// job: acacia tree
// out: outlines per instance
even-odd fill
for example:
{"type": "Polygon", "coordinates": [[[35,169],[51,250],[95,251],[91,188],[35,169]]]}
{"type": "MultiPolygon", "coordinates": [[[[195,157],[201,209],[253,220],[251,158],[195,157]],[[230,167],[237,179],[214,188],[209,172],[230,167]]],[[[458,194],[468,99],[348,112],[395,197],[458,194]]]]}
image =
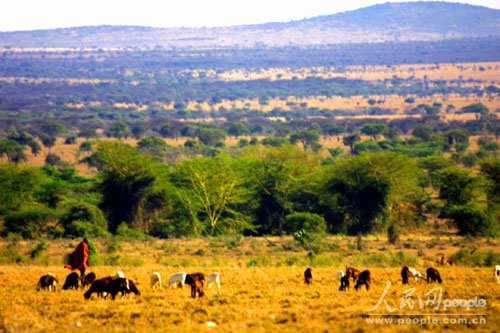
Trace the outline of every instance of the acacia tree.
{"type": "Polygon", "coordinates": [[[383,227],[385,221],[390,219],[398,221],[403,218],[400,213],[404,210],[412,210],[410,205],[419,194],[418,180],[419,168],[405,155],[384,152],[382,153],[366,153],[360,156],[353,156],[343,159],[326,171],[328,175],[320,191],[324,207],[328,206],[332,209],[331,216],[336,216],[336,219],[326,222],[342,224],[331,226],[331,229],[343,230],[353,234],[372,232],[383,227]]]}
{"type": "Polygon", "coordinates": [[[248,151],[247,155],[251,160],[251,165],[247,170],[247,176],[253,189],[254,200],[251,200],[255,206],[255,224],[259,226],[259,234],[280,234],[286,232],[286,216],[294,211],[294,198],[298,190],[308,184],[312,184],[320,166],[321,154],[308,151],[304,151],[293,145],[284,145],[277,147],[265,146],[248,151]]]}
{"type": "Polygon", "coordinates": [[[162,209],[168,202],[166,195],[166,183],[168,166],[154,161],[151,156],[139,153],[135,148],[118,143],[108,142],[99,142],[92,159],[101,170],[99,174],[100,182],[98,189],[103,195],[102,201],[99,206],[107,215],[110,231],[114,232],[123,221],[133,227],[148,231],[154,214],[162,209]]]}
{"type": "Polygon", "coordinates": [[[183,207],[191,219],[191,231],[196,234],[202,234],[206,231],[213,236],[216,232],[233,231],[240,232],[247,229],[252,229],[247,217],[235,210],[235,206],[244,204],[248,199],[250,193],[245,179],[242,175],[242,161],[224,155],[211,158],[195,158],[182,162],[176,166],[176,170],[172,175],[172,182],[176,187],[178,201],[183,207]]]}

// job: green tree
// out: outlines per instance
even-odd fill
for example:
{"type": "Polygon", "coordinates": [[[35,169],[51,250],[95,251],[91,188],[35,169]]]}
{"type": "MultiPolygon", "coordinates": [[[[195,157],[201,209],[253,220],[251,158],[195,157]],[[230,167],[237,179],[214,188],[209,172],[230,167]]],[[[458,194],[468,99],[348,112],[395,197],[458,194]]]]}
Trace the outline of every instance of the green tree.
{"type": "Polygon", "coordinates": [[[285,217],[294,212],[294,197],[299,197],[298,189],[306,187],[314,181],[320,167],[321,155],[310,151],[304,151],[292,145],[284,145],[280,147],[263,146],[247,152],[248,156],[252,162],[246,177],[249,181],[249,186],[253,187],[254,198],[252,202],[255,206],[255,224],[259,226],[258,234],[280,234],[287,231],[285,217]]]}
{"type": "Polygon", "coordinates": [[[184,161],[176,166],[176,170],[172,175],[172,183],[176,185],[178,201],[188,213],[190,218],[191,230],[194,234],[202,234],[206,231],[210,234],[229,232],[241,232],[247,229],[252,229],[252,225],[248,223],[247,217],[236,210],[237,206],[245,203],[249,198],[249,192],[245,179],[242,175],[242,164],[237,160],[223,154],[213,158],[195,158],[184,161]]]}
{"type": "Polygon", "coordinates": [[[6,156],[8,161],[16,163],[27,160],[25,153],[25,149],[26,147],[13,140],[10,140],[6,138],[0,138],[0,157],[6,156]]]}
{"type": "Polygon", "coordinates": [[[361,133],[372,137],[376,141],[378,135],[382,135],[388,132],[389,128],[388,128],[387,124],[379,123],[374,123],[372,124],[366,124],[360,129],[361,133]]]}
{"type": "Polygon", "coordinates": [[[290,142],[293,144],[300,142],[304,148],[305,150],[310,149],[314,151],[316,151],[321,147],[319,143],[319,135],[316,131],[312,130],[303,130],[292,134],[290,137],[290,142]]]}
{"type": "Polygon", "coordinates": [[[204,144],[209,146],[213,146],[214,145],[218,142],[223,141],[226,139],[226,133],[221,129],[200,128],[198,131],[197,136],[200,141],[204,144]]]}
{"type": "Polygon", "coordinates": [[[328,215],[336,219],[328,218],[326,223],[341,224],[331,226],[332,230],[346,231],[351,234],[368,233],[381,229],[385,221],[391,220],[398,221],[402,218],[402,214],[411,211],[413,218],[418,212],[413,204],[421,192],[418,182],[420,172],[418,168],[407,156],[391,153],[366,153],[359,156],[352,156],[341,160],[324,172],[329,175],[319,191],[324,206],[328,207],[332,210],[328,215]]]}
{"type": "Polygon", "coordinates": [[[43,145],[49,149],[49,155],[51,152],[51,148],[55,145],[56,141],[56,138],[53,136],[49,135],[45,133],[41,133],[39,137],[42,142],[43,145]]]}
{"type": "Polygon", "coordinates": [[[445,202],[442,212],[442,216],[448,216],[449,210],[454,206],[463,206],[469,203],[480,194],[478,192],[479,179],[468,170],[464,170],[454,167],[450,167],[440,170],[437,174],[437,182],[439,190],[439,198],[445,202]]]}
{"type": "Polygon", "coordinates": [[[350,153],[351,155],[354,154],[354,146],[356,142],[360,141],[360,139],[359,135],[355,134],[354,135],[344,136],[343,141],[343,143],[344,145],[349,147],[350,149],[350,153]]]}
{"type": "Polygon", "coordinates": [[[228,134],[231,135],[236,138],[243,135],[247,135],[249,134],[249,130],[245,124],[238,122],[233,122],[230,126],[228,130],[228,134]]]}
{"type": "Polygon", "coordinates": [[[105,133],[107,137],[122,138],[127,137],[129,134],[129,129],[127,125],[123,122],[122,121],[118,121],[110,126],[106,131],[105,133]]]}
{"type": "Polygon", "coordinates": [[[168,167],[155,161],[148,155],[139,153],[132,147],[114,142],[99,142],[94,157],[100,168],[100,182],[98,189],[102,195],[102,201],[99,206],[106,214],[110,231],[115,232],[118,226],[123,222],[131,226],[145,231],[149,230],[152,218],[167,204],[166,183],[168,171],[168,167]]]}

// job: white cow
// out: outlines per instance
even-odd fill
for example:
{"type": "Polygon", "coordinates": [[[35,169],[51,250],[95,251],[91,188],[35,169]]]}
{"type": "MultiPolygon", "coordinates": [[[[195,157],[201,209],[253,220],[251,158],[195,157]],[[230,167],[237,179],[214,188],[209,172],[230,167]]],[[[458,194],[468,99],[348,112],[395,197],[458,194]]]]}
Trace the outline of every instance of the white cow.
{"type": "Polygon", "coordinates": [[[175,287],[178,283],[179,283],[182,288],[185,284],[186,274],[185,272],[180,272],[170,276],[169,281],[169,288],[175,287]]]}
{"type": "Polygon", "coordinates": [[[162,283],[160,274],[158,272],[154,272],[151,276],[151,287],[152,289],[156,289],[157,284],[158,285],[160,290],[162,287],[162,283]]]}
{"type": "Polygon", "coordinates": [[[219,290],[220,288],[220,280],[219,273],[217,272],[213,272],[215,273],[210,274],[207,278],[208,287],[211,288],[213,283],[215,282],[217,285],[219,290]]]}
{"type": "Polygon", "coordinates": [[[408,269],[410,273],[414,278],[417,283],[418,279],[419,278],[420,278],[424,280],[427,278],[417,270],[416,269],[412,267],[408,267],[408,269]]]}
{"type": "Polygon", "coordinates": [[[346,276],[345,275],[343,271],[341,269],[336,275],[336,277],[338,281],[342,279],[342,277],[346,276]]]}
{"type": "Polygon", "coordinates": [[[496,265],[495,268],[495,276],[497,280],[497,283],[500,284],[500,265],[496,265]]]}

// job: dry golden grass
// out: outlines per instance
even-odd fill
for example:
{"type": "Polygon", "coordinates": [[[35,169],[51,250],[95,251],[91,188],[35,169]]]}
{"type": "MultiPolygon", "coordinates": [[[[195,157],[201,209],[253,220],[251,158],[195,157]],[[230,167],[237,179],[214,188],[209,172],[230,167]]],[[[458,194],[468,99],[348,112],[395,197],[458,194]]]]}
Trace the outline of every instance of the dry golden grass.
{"type": "MultiPolygon", "coordinates": [[[[345,247],[352,239],[337,237],[329,241],[339,240],[342,248],[337,252],[346,254],[345,263],[329,267],[312,267],[314,283],[308,287],[303,283],[303,272],[306,266],[276,266],[280,259],[294,255],[305,257],[306,251],[292,252],[282,247],[292,240],[288,238],[272,238],[268,240],[257,238],[244,239],[234,248],[211,246],[216,239],[160,240],[122,242],[122,255],[144,258],[144,267],[108,266],[90,267],[99,277],[107,276],[120,269],[137,284],[142,296],[113,301],[94,298],[84,301],[83,291],[64,291],[60,289],[69,271],[62,268],[62,255],[72,250],[77,241],[49,241],[48,257],[56,261],[58,257],[61,264],[45,267],[29,265],[16,265],[0,266],[0,330],[8,332],[37,331],[71,331],[94,332],[98,330],[109,332],[138,331],[201,332],[273,332],[283,330],[294,332],[357,331],[462,331],[477,330],[485,332],[500,330],[500,286],[494,281],[492,268],[439,267],[444,283],[428,285],[422,282],[405,287],[399,280],[401,267],[386,268],[358,267],[372,270],[373,283],[370,290],[340,292],[334,275],[349,262],[349,252],[364,254],[360,251],[350,251],[345,247]],[[393,283],[384,299],[399,313],[408,314],[432,313],[437,320],[444,320],[443,313],[485,313],[486,323],[481,325],[407,324],[368,324],[366,314],[376,305],[384,291],[388,280],[393,283]],[[487,303],[486,308],[466,310],[458,308],[433,310],[430,304],[420,309],[417,297],[414,310],[400,308],[401,297],[410,287],[415,287],[414,295],[427,301],[426,293],[437,287],[442,288],[442,299],[484,299],[487,303]],[[188,289],[167,289],[168,276],[179,271],[211,273],[218,270],[221,275],[221,289],[206,289],[206,297],[192,300],[188,289]],[[59,278],[59,289],[54,293],[34,291],[39,277],[51,271],[59,278]],[[250,257],[265,254],[272,256],[272,264],[267,267],[248,267],[243,263],[250,257]],[[153,291],[150,287],[149,276],[156,271],[161,273],[164,289],[153,291]],[[178,267],[159,265],[158,260],[176,260],[191,259],[178,267]],[[215,256],[219,257],[219,265],[209,260],[207,256],[215,256]],[[217,324],[216,328],[207,327],[208,320],[217,324]],[[204,249],[206,255],[198,256],[195,252],[204,249]]],[[[366,240],[371,253],[383,243],[390,249],[397,249],[384,241],[372,236],[366,240]]],[[[428,236],[416,237],[402,241],[428,246],[432,240],[428,236]]],[[[455,242],[461,243],[460,238],[452,237],[449,241],[443,239],[438,246],[453,247],[455,242]]],[[[422,273],[431,263],[420,260],[416,266],[422,273]]],[[[499,245],[478,240],[477,244],[481,249],[499,245]]],[[[106,253],[106,241],[95,242],[100,252],[106,253]]],[[[21,242],[18,246],[26,248],[33,246],[36,242],[21,242]]],[[[383,302],[375,312],[388,313],[383,302]]],[[[406,319],[408,316],[395,316],[393,320],[406,319]]],[[[462,315],[469,320],[480,317],[462,315]]],[[[9,245],[3,242],[0,248],[9,245]]]]}

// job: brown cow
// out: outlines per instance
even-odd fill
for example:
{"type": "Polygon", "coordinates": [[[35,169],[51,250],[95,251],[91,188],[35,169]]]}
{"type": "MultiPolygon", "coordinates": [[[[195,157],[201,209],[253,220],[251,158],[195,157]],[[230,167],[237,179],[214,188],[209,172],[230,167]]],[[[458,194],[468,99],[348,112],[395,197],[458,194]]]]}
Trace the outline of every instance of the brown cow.
{"type": "Polygon", "coordinates": [[[354,288],[357,290],[364,284],[366,286],[366,290],[368,291],[371,283],[371,274],[369,270],[364,270],[366,271],[361,272],[358,276],[357,282],[354,288]]]}
{"type": "Polygon", "coordinates": [[[311,268],[307,268],[304,273],[305,284],[306,283],[308,285],[312,284],[312,280],[313,280],[311,268]]]}
{"type": "Polygon", "coordinates": [[[108,284],[114,279],[111,277],[106,277],[94,281],[90,288],[88,290],[84,295],[85,300],[86,299],[90,299],[90,298],[93,293],[97,293],[97,296],[101,296],[107,297],[107,290],[108,284]]]}

